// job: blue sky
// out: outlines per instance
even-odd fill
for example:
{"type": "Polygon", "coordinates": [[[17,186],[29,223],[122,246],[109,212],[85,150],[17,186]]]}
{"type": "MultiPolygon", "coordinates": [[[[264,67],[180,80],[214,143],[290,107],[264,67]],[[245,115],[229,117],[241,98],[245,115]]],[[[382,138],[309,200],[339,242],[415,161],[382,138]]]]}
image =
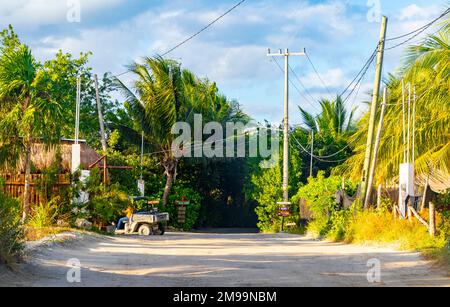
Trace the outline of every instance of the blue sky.
{"type": "MultiPolygon", "coordinates": [[[[293,52],[306,48],[331,93],[340,93],[357,73],[377,44],[380,24],[367,19],[373,0],[322,1],[284,0],[247,0],[244,4],[199,36],[170,54],[172,58],[179,60],[198,75],[216,81],[221,91],[230,98],[238,100],[245,111],[258,121],[266,119],[276,123],[282,120],[283,75],[266,55],[268,49],[290,48],[293,52]]],[[[144,56],[151,56],[169,49],[233,6],[237,0],[81,0],[81,22],[71,23],[67,21],[68,3],[75,0],[0,0],[0,28],[12,24],[24,42],[31,46],[36,57],[41,60],[52,57],[58,49],[76,54],[82,51],[92,51],[91,65],[98,74],[108,71],[115,73],[123,72],[125,65],[144,56]]],[[[388,37],[396,36],[418,28],[439,15],[448,4],[447,0],[408,1],[404,0],[380,0],[381,13],[389,17],[388,37]]],[[[291,116],[294,123],[300,122],[297,105],[313,112],[319,110],[317,100],[321,97],[330,97],[305,57],[291,58],[291,65],[307,89],[309,94],[293,79],[302,94],[291,88],[291,116]]],[[[349,99],[348,107],[357,106],[361,114],[365,109],[363,102],[366,98],[375,74],[371,68],[358,94],[349,99]]],[[[386,52],[385,73],[392,72],[401,64],[402,48],[386,52]]],[[[128,76],[124,76],[125,81],[130,81],[128,76]]]]}

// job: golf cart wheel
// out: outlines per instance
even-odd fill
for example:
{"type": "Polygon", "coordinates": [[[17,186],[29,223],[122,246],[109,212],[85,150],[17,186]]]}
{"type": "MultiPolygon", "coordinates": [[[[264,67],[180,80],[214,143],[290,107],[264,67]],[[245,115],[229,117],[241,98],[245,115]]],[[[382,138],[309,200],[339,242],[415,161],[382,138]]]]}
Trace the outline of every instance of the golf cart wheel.
{"type": "Polygon", "coordinates": [[[150,226],[146,224],[144,224],[140,226],[138,230],[139,235],[144,236],[150,236],[152,234],[152,230],[150,226]]]}
{"type": "Polygon", "coordinates": [[[159,224],[159,233],[161,236],[165,234],[165,225],[163,224],[159,224]]]}

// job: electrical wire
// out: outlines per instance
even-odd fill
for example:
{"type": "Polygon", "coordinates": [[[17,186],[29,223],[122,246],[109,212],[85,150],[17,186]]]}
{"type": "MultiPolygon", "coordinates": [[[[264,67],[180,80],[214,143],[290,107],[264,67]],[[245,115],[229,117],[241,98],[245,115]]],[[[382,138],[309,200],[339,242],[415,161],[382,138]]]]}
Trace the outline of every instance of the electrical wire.
{"type": "MultiPolygon", "coordinates": [[[[289,79],[289,81],[291,84],[304,99],[317,111],[319,111],[315,105],[305,96],[291,79],[289,79]]],[[[282,68],[276,59],[271,59],[274,64],[278,67],[283,74],[285,73],[284,69],[282,68]]],[[[307,89],[305,88],[304,88],[305,90],[307,89]]]]}
{"type": "Polygon", "coordinates": [[[186,39],[164,53],[163,52],[162,57],[164,57],[178,48],[191,40],[209,28],[221,19],[230,13],[235,9],[244,3],[247,0],[242,0],[236,4],[231,8],[227,11],[215,19],[207,25],[186,39]]]}
{"type": "Polygon", "coordinates": [[[326,161],[322,159],[326,159],[334,157],[343,152],[353,144],[357,140],[354,140],[346,145],[346,146],[337,152],[331,155],[325,156],[318,156],[310,153],[310,151],[305,148],[298,140],[294,135],[290,136],[293,138],[300,147],[300,149],[307,153],[309,155],[318,160],[322,160],[325,162],[340,162],[340,160],[332,161],[326,161]]]}
{"type": "Polygon", "coordinates": [[[447,10],[438,17],[432,21],[425,25],[415,30],[405,34],[395,37],[386,39],[386,41],[391,41],[400,39],[408,36],[413,34],[417,32],[428,28],[439,20],[445,16],[450,13],[450,8],[447,9],[447,10]]]}
{"type": "MultiPolygon", "coordinates": [[[[375,52],[366,64],[366,65],[363,71],[361,71],[359,78],[355,84],[352,89],[349,93],[343,100],[343,104],[345,105],[358,86],[361,83],[375,59],[376,57],[376,52],[375,52]]],[[[345,93],[346,92],[342,93],[345,94],[345,93]]]]}
{"type": "Polygon", "coordinates": [[[305,49],[305,54],[309,63],[310,63],[314,71],[318,77],[322,84],[330,95],[332,98],[333,96],[333,95],[326,84],[325,83],[312,61],[305,49]]]}
{"type": "Polygon", "coordinates": [[[315,99],[311,94],[299,77],[296,72],[292,69],[290,65],[289,64],[289,68],[291,72],[292,72],[294,76],[297,80],[300,85],[301,85],[305,92],[305,93],[309,95],[314,102],[315,100],[315,99]]]}
{"type": "MultiPolygon", "coordinates": [[[[220,20],[226,16],[245,2],[247,0],[241,0],[231,8],[224,13],[196,32],[184,40],[168,50],[161,55],[161,57],[165,57],[167,55],[180,47],[193,39],[208,29],[220,20]]],[[[112,76],[119,77],[127,74],[131,71],[125,71],[123,72],[112,76]]]]}
{"type": "Polygon", "coordinates": [[[450,9],[449,7],[446,11],[437,18],[432,21],[426,25],[422,27],[417,29],[414,31],[398,37],[390,39],[388,40],[394,40],[408,36],[414,33],[416,33],[415,34],[402,42],[390,47],[386,48],[385,50],[387,51],[392,50],[401,46],[411,41],[418,36],[424,32],[439,20],[450,13],[450,9]]]}
{"type": "Polygon", "coordinates": [[[356,80],[357,81],[360,76],[367,68],[368,65],[369,67],[374,60],[375,59],[378,47],[377,46],[369,58],[361,69],[355,77],[350,83],[344,90],[340,95],[341,97],[345,95],[345,94],[353,84],[356,80]]]}

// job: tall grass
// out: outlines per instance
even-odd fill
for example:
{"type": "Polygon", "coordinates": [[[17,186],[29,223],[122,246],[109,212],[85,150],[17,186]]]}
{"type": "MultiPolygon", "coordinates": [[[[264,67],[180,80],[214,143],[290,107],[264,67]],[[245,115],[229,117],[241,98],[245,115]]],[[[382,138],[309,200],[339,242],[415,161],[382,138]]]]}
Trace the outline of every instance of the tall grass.
{"type": "Polygon", "coordinates": [[[24,246],[24,234],[21,222],[20,207],[19,201],[6,196],[0,191],[0,261],[10,267],[14,265],[14,264],[22,254],[24,246]]]}
{"type": "MultiPolygon", "coordinates": [[[[393,216],[389,211],[382,210],[359,211],[352,209],[342,211],[330,219],[326,238],[333,241],[344,241],[348,243],[382,243],[395,244],[400,250],[417,251],[421,252],[425,255],[437,260],[448,268],[450,273],[450,221],[439,214],[437,218],[438,231],[436,237],[431,237],[426,227],[415,219],[411,222],[407,220],[395,220],[393,216]]],[[[424,211],[423,217],[428,216],[428,212],[424,211]]],[[[316,231],[314,222],[312,231],[316,231]]]]}

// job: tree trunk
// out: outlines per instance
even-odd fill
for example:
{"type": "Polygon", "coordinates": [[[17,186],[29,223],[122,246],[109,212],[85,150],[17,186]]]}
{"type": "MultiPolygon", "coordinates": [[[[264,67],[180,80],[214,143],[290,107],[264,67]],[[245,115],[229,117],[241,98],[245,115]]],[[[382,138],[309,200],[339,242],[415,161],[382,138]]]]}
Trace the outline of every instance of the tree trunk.
{"type": "Polygon", "coordinates": [[[32,141],[30,136],[28,136],[26,142],[25,165],[25,173],[23,201],[23,207],[22,222],[26,223],[29,217],[30,207],[31,177],[31,151],[32,141]]]}
{"type": "Polygon", "coordinates": [[[436,214],[435,207],[434,203],[430,202],[429,205],[429,220],[430,218],[429,225],[429,232],[432,237],[434,237],[436,234],[436,214]]]}
{"type": "Polygon", "coordinates": [[[168,204],[170,192],[176,175],[176,172],[178,161],[174,159],[167,159],[169,160],[165,160],[163,164],[165,169],[166,183],[163,196],[163,206],[165,206],[168,204]]]}

